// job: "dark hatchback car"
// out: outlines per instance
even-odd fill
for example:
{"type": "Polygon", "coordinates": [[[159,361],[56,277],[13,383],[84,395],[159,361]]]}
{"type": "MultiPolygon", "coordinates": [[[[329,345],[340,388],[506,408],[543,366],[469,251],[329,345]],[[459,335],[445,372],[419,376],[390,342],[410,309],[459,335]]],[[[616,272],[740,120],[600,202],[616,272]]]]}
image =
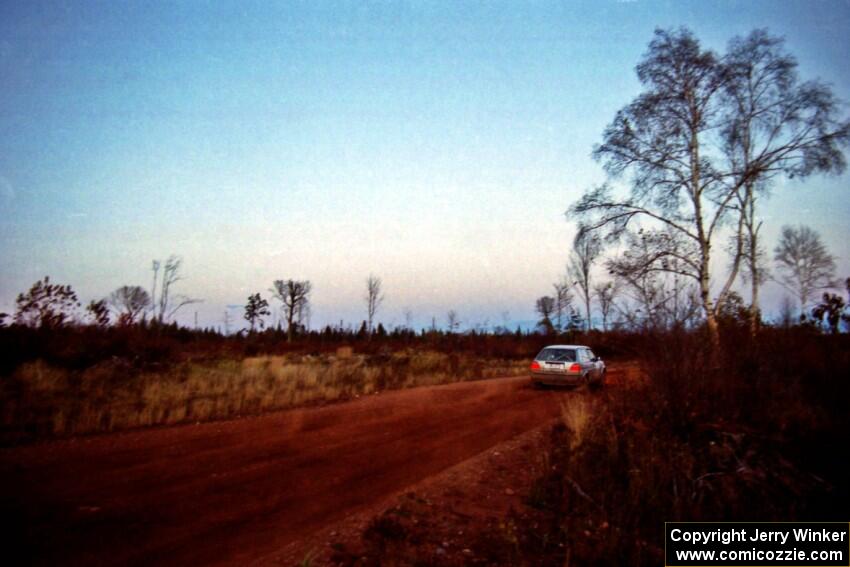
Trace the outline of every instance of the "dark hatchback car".
{"type": "Polygon", "coordinates": [[[601,386],[605,383],[606,367],[603,361],[593,353],[589,347],[581,345],[554,345],[545,347],[535,358],[530,367],[530,379],[535,386],[544,385],[565,385],[576,386],[580,385],[601,386]]]}

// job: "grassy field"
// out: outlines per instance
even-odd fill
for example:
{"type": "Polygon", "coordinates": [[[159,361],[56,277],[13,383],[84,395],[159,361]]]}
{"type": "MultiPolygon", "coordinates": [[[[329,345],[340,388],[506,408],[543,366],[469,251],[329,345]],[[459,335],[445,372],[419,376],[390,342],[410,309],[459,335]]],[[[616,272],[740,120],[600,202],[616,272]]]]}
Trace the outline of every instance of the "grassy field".
{"type": "Polygon", "coordinates": [[[526,372],[526,362],[407,349],[389,354],[353,354],[343,348],[338,354],[264,356],[204,361],[185,361],[159,369],[138,369],[120,361],[105,361],[81,370],[58,368],[40,360],[24,363],[0,383],[2,439],[6,444],[34,439],[104,432],[140,427],[225,419],[303,405],[349,399],[386,390],[516,375],[526,372]]]}

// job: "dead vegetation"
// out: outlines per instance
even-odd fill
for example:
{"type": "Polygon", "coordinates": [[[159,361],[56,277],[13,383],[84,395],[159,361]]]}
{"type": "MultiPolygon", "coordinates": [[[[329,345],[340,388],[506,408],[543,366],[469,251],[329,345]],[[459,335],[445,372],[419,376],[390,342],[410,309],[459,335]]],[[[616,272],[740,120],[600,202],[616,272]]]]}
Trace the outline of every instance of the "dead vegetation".
{"type": "Polygon", "coordinates": [[[362,544],[370,562],[340,554],[344,564],[501,565],[662,565],[664,522],[741,520],[778,521],[840,521],[850,502],[850,467],[838,448],[847,446],[850,422],[845,409],[850,387],[844,378],[850,371],[850,350],[846,336],[826,337],[803,329],[765,330],[754,340],[742,329],[729,329],[721,357],[715,360],[702,334],[694,332],[674,332],[645,337],[640,373],[617,380],[601,392],[576,393],[563,405],[561,419],[525,467],[534,474],[522,492],[525,506],[515,507],[466,536],[463,546],[470,552],[435,556],[436,542],[427,533],[446,529],[440,522],[428,527],[434,516],[415,501],[405,502],[374,520],[363,535],[362,544]]]}
{"type": "MultiPolygon", "coordinates": [[[[663,562],[664,521],[712,521],[754,519],[762,521],[837,520],[847,507],[850,469],[834,448],[847,445],[849,425],[845,409],[849,385],[843,379],[850,369],[850,356],[845,337],[836,340],[799,331],[767,331],[752,341],[731,331],[720,361],[714,361],[699,334],[673,333],[648,340],[642,363],[648,379],[609,389],[600,395],[565,406],[562,422],[553,429],[546,457],[551,466],[534,483],[530,505],[548,514],[549,540],[559,542],[544,559],[536,558],[530,564],[553,562],[574,565],[656,565],[663,562]]],[[[530,548],[517,564],[526,564],[537,552],[530,548]]]]}
{"type": "Polygon", "coordinates": [[[120,430],[131,428],[226,419],[297,406],[343,400],[386,390],[523,374],[529,359],[548,342],[592,341],[601,355],[622,351],[634,337],[628,333],[594,333],[592,339],[570,334],[549,337],[527,333],[481,334],[453,334],[436,331],[397,330],[388,335],[370,335],[329,329],[297,336],[291,344],[284,329],[230,336],[151,322],[121,327],[71,326],[55,329],[20,326],[0,327],[0,444],[14,444],[49,438],[120,430]]]}
{"type": "Polygon", "coordinates": [[[139,369],[121,360],[105,361],[81,370],[55,367],[41,360],[24,363],[0,384],[0,396],[4,400],[1,418],[5,443],[37,438],[68,436],[149,426],[226,419],[308,404],[343,400],[387,390],[516,375],[525,372],[525,361],[513,361],[427,351],[422,352],[410,350],[374,355],[354,354],[348,349],[341,349],[339,354],[303,355],[271,355],[207,361],[186,361],[160,368],[139,369]]]}

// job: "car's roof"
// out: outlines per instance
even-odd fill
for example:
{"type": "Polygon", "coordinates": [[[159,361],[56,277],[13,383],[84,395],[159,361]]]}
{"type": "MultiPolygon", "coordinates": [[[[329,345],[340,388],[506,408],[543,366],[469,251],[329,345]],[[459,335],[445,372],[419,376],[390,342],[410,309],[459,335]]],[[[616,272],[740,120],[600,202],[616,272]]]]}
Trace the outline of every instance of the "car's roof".
{"type": "Polygon", "coordinates": [[[591,348],[585,345],[565,345],[557,344],[555,345],[548,345],[543,348],[567,348],[571,349],[586,348],[591,348]]]}

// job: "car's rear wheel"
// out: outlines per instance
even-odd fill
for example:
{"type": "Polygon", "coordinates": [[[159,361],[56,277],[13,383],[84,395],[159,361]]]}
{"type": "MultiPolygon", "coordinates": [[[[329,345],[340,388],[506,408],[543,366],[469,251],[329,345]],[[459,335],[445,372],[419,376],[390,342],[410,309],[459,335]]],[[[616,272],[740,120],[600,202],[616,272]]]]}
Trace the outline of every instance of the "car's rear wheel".
{"type": "Polygon", "coordinates": [[[605,383],[606,373],[604,370],[597,380],[593,381],[589,384],[592,389],[599,389],[603,387],[605,383]]]}

